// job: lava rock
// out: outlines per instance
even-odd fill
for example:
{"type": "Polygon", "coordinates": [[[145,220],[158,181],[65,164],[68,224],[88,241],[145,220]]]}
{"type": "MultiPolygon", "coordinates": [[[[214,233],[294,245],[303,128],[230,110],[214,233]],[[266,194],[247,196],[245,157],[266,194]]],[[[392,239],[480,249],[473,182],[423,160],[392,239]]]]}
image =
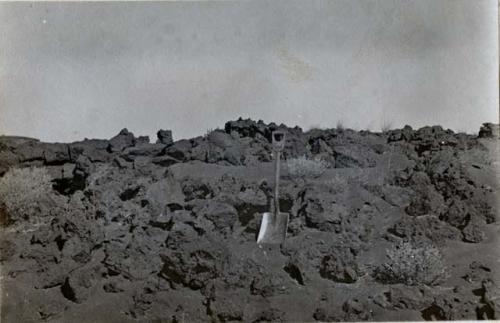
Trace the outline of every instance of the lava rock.
{"type": "Polygon", "coordinates": [[[168,167],[177,163],[179,163],[179,160],[169,156],[158,156],[151,159],[152,163],[164,167],[168,167]]]}
{"type": "Polygon", "coordinates": [[[357,321],[364,320],[362,321],[371,320],[373,311],[369,307],[369,306],[366,302],[356,299],[350,299],[343,304],[342,308],[345,313],[344,318],[345,321],[357,321]]]}
{"type": "Polygon", "coordinates": [[[76,162],[79,157],[83,155],[83,156],[87,157],[89,161],[94,162],[108,162],[111,158],[108,151],[109,144],[109,140],[93,139],[85,139],[84,141],[76,142],[69,144],[69,148],[70,152],[71,162],[76,162]]]}
{"type": "Polygon", "coordinates": [[[393,234],[399,237],[404,238],[408,241],[425,240],[427,239],[438,244],[444,243],[447,239],[454,240],[459,240],[461,237],[460,231],[444,222],[440,221],[438,217],[431,215],[426,215],[413,218],[403,218],[393,225],[388,231],[393,234]]]}
{"type": "Polygon", "coordinates": [[[486,224],[483,220],[479,218],[473,217],[465,227],[462,231],[463,235],[463,239],[465,242],[478,243],[484,240],[485,238],[485,234],[482,229],[485,225],[486,224]]]}
{"type": "Polygon", "coordinates": [[[70,273],[70,275],[65,279],[64,283],[61,287],[61,291],[65,298],[73,302],[77,303],[81,303],[85,301],[90,295],[90,289],[93,285],[97,275],[97,271],[96,267],[82,267],[70,273]]]}
{"type": "Polygon", "coordinates": [[[231,230],[235,225],[238,220],[238,213],[236,209],[231,205],[226,203],[210,200],[204,206],[196,210],[195,211],[198,216],[204,217],[213,222],[216,229],[221,230],[226,228],[231,230]]]}
{"type": "Polygon", "coordinates": [[[287,286],[285,277],[281,274],[275,273],[270,273],[269,275],[259,276],[255,277],[252,282],[250,288],[252,294],[256,295],[260,295],[264,297],[268,297],[280,294],[287,294],[287,286]]]}
{"type": "Polygon", "coordinates": [[[124,150],[125,148],[130,147],[135,145],[136,141],[134,135],[125,128],[119,132],[119,134],[109,140],[109,145],[107,148],[108,152],[112,153],[115,152],[120,152],[124,150]]]}
{"type": "Polygon", "coordinates": [[[10,259],[16,254],[17,250],[15,242],[12,241],[7,239],[0,239],[0,262],[2,262],[6,261],[10,259]]]}
{"type": "Polygon", "coordinates": [[[121,154],[124,159],[128,161],[132,161],[138,156],[143,156],[154,157],[159,155],[163,150],[165,146],[164,144],[154,144],[145,143],[137,145],[131,147],[125,148],[121,154]]]}
{"type": "Polygon", "coordinates": [[[321,264],[320,271],[321,277],[332,280],[336,282],[349,283],[355,283],[358,279],[360,270],[359,269],[356,261],[355,256],[350,248],[332,248],[327,256],[323,257],[321,264]]]}
{"type": "Polygon", "coordinates": [[[157,138],[158,138],[156,142],[158,144],[169,145],[173,143],[172,131],[170,130],[159,130],[157,133],[157,138]]]}
{"type": "MultiPolygon", "coordinates": [[[[356,321],[421,315],[421,319],[495,319],[498,309],[494,266],[477,254],[469,267],[464,269],[452,258],[443,259],[450,273],[461,275],[461,288],[411,286],[367,277],[364,270],[383,265],[383,251],[401,241],[409,241],[419,246],[433,245],[439,248],[458,239],[479,245],[463,244],[463,249],[481,250],[485,231],[496,219],[498,204],[494,176],[496,161],[491,149],[494,142],[436,127],[424,127],[415,131],[410,127],[378,133],[345,129],[316,129],[303,133],[301,128],[241,119],[226,123],[225,130],[215,130],[204,136],[173,142],[170,131],[159,131],[157,143],[151,145],[146,137],[137,138],[125,130],[110,140],[87,139],[69,144],[46,144],[33,139],[0,136],[0,175],[11,167],[44,166],[54,177],[52,193],[37,200],[31,216],[10,221],[6,214],[0,214],[1,226],[8,226],[0,241],[0,260],[5,273],[2,282],[8,283],[10,304],[19,303],[15,316],[6,313],[7,321],[68,320],[74,311],[100,310],[101,296],[112,297],[115,307],[105,315],[118,315],[117,321],[263,321],[356,321]],[[279,246],[255,244],[263,214],[271,209],[273,162],[271,135],[277,129],[287,132],[283,159],[304,156],[326,159],[334,166],[319,177],[302,182],[295,181],[284,171],[280,185],[280,208],[291,215],[286,242],[279,246]],[[364,296],[367,288],[373,291],[374,297],[364,296]],[[308,296],[299,301],[294,298],[298,294],[308,296]],[[336,293],[339,288],[349,293],[336,293]]],[[[0,213],[6,212],[0,202],[0,213]]]]}
{"type": "Polygon", "coordinates": [[[498,124],[488,123],[483,123],[479,131],[479,138],[491,138],[498,137],[500,134],[500,128],[498,124]]]}
{"type": "Polygon", "coordinates": [[[186,254],[179,252],[166,252],[160,255],[163,262],[163,266],[160,272],[160,276],[175,286],[175,284],[180,284],[193,290],[198,290],[204,287],[213,279],[217,276],[217,263],[216,259],[211,253],[200,250],[199,250],[186,254]]]}

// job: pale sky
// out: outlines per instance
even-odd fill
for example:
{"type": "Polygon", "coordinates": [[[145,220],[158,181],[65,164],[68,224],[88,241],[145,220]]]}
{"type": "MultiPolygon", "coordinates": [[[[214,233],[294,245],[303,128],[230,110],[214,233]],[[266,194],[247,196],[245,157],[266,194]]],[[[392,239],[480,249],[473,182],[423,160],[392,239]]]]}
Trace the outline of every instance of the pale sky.
{"type": "Polygon", "coordinates": [[[21,135],[39,138],[45,141],[67,142],[89,138],[110,138],[125,126],[136,135],[149,135],[154,142],[157,129],[172,129],[175,140],[204,134],[210,128],[223,127],[225,122],[242,116],[307,128],[312,126],[333,127],[340,121],[347,127],[379,131],[382,123],[398,127],[409,124],[415,127],[438,124],[456,130],[476,132],[483,121],[498,122],[498,0],[331,0],[291,1],[108,3],[0,3],[0,134],[21,135]]]}

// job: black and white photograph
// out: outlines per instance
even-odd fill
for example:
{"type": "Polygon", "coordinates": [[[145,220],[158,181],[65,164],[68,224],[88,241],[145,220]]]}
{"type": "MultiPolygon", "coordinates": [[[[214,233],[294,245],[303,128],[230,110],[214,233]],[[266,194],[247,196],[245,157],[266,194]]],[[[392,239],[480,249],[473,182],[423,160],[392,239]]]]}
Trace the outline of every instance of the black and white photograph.
{"type": "Polygon", "coordinates": [[[499,0],[306,0],[217,1],[0,1],[0,322],[121,323],[147,322],[387,322],[500,320],[500,207],[499,0]]]}

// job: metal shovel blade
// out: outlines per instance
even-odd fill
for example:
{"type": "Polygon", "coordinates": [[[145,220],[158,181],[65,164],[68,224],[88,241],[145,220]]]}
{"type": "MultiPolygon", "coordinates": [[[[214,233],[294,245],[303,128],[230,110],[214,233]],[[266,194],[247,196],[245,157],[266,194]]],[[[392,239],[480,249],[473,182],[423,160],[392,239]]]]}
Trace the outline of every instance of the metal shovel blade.
{"type": "Polygon", "coordinates": [[[289,213],[278,213],[274,223],[273,222],[274,213],[267,212],[263,214],[263,215],[261,224],[257,240],[257,244],[280,244],[284,242],[286,237],[287,230],[289,219],[289,213]]]}

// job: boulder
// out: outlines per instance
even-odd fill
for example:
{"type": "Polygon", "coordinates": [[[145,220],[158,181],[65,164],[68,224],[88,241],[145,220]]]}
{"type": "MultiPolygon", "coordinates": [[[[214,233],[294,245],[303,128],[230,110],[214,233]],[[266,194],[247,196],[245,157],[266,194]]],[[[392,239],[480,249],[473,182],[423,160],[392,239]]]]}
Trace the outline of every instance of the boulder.
{"type": "Polygon", "coordinates": [[[82,141],[69,144],[69,148],[71,160],[71,162],[75,162],[82,155],[88,158],[90,162],[105,162],[111,160],[110,155],[107,149],[109,145],[109,140],[93,139],[86,139],[82,141]]]}
{"type": "Polygon", "coordinates": [[[88,299],[90,295],[90,289],[93,285],[97,278],[98,270],[95,265],[88,265],[79,268],[71,272],[62,285],[61,290],[64,297],[73,302],[77,303],[81,303],[88,299]]]}
{"type": "Polygon", "coordinates": [[[456,228],[447,224],[447,223],[439,220],[439,218],[433,215],[423,215],[425,216],[413,217],[404,217],[393,225],[388,231],[393,234],[404,239],[413,241],[424,240],[430,240],[437,244],[443,244],[447,240],[459,240],[461,236],[460,231],[456,228]]]}
{"type": "Polygon", "coordinates": [[[254,137],[259,134],[265,137],[266,135],[266,126],[262,120],[256,122],[250,119],[244,119],[240,118],[235,121],[230,121],[225,124],[225,132],[229,134],[233,133],[238,133],[240,137],[254,137]]]}
{"type": "Polygon", "coordinates": [[[14,148],[14,153],[20,157],[20,161],[23,162],[31,161],[36,160],[43,160],[43,151],[44,153],[42,146],[39,142],[33,141],[28,141],[14,148]]]}
{"type": "Polygon", "coordinates": [[[172,131],[170,130],[164,130],[160,129],[157,133],[157,139],[156,143],[158,144],[169,145],[173,143],[172,131]]]}
{"type": "Polygon", "coordinates": [[[479,131],[479,138],[494,138],[499,137],[500,133],[500,127],[498,124],[488,123],[483,123],[479,131]]]}
{"type": "Polygon", "coordinates": [[[136,141],[134,135],[125,128],[119,132],[119,134],[109,140],[109,146],[107,147],[107,151],[111,153],[123,151],[125,148],[130,147],[135,145],[136,141]]]}
{"type": "Polygon", "coordinates": [[[190,156],[190,152],[193,146],[190,140],[188,140],[182,139],[168,146],[164,149],[163,154],[174,158],[181,161],[186,161],[190,156]]]}
{"type": "Polygon", "coordinates": [[[321,277],[337,282],[348,283],[353,283],[357,281],[361,272],[357,264],[355,257],[355,255],[351,249],[347,247],[332,247],[327,255],[322,258],[320,269],[320,273],[321,277]]]}
{"type": "Polygon", "coordinates": [[[211,132],[210,132],[207,137],[207,141],[211,144],[215,145],[217,147],[224,149],[231,147],[238,144],[238,142],[230,135],[220,130],[216,130],[211,132]]]}
{"type": "Polygon", "coordinates": [[[151,159],[152,163],[164,167],[168,167],[172,165],[180,162],[180,161],[172,157],[168,156],[158,156],[151,159]]]}
{"type": "Polygon", "coordinates": [[[69,145],[65,144],[56,143],[54,144],[50,144],[44,145],[44,157],[45,163],[51,165],[58,164],[58,165],[66,163],[70,161],[69,145]]]}
{"type": "Polygon", "coordinates": [[[200,208],[194,210],[198,216],[204,217],[211,221],[217,230],[232,229],[238,221],[238,213],[236,209],[231,205],[222,201],[208,200],[205,205],[200,208]]]}
{"type": "Polygon", "coordinates": [[[126,148],[121,152],[120,156],[127,161],[133,161],[136,157],[140,156],[153,157],[160,155],[165,147],[165,144],[156,144],[142,143],[140,144],[136,144],[135,146],[126,148]]]}
{"type": "Polygon", "coordinates": [[[378,158],[375,152],[367,149],[368,148],[356,145],[341,145],[336,145],[332,148],[335,159],[335,167],[338,168],[361,167],[374,167],[376,164],[378,158]]]}
{"type": "Polygon", "coordinates": [[[194,251],[188,254],[182,252],[166,250],[165,252],[160,255],[163,262],[163,266],[160,272],[160,277],[165,279],[173,284],[180,284],[193,290],[198,290],[206,286],[213,279],[217,276],[219,266],[218,262],[212,253],[207,251],[199,250],[194,251]]]}
{"type": "Polygon", "coordinates": [[[486,224],[486,223],[483,219],[476,217],[472,217],[466,226],[462,229],[463,239],[465,242],[478,243],[484,240],[486,236],[483,230],[483,229],[486,224]]]}
{"type": "Polygon", "coordinates": [[[136,140],[136,144],[148,144],[150,143],[150,139],[149,136],[139,136],[136,140]]]}
{"type": "Polygon", "coordinates": [[[254,295],[260,295],[264,297],[268,297],[287,293],[287,281],[286,277],[281,273],[268,273],[270,274],[256,276],[252,282],[250,288],[251,293],[254,295]]]}

